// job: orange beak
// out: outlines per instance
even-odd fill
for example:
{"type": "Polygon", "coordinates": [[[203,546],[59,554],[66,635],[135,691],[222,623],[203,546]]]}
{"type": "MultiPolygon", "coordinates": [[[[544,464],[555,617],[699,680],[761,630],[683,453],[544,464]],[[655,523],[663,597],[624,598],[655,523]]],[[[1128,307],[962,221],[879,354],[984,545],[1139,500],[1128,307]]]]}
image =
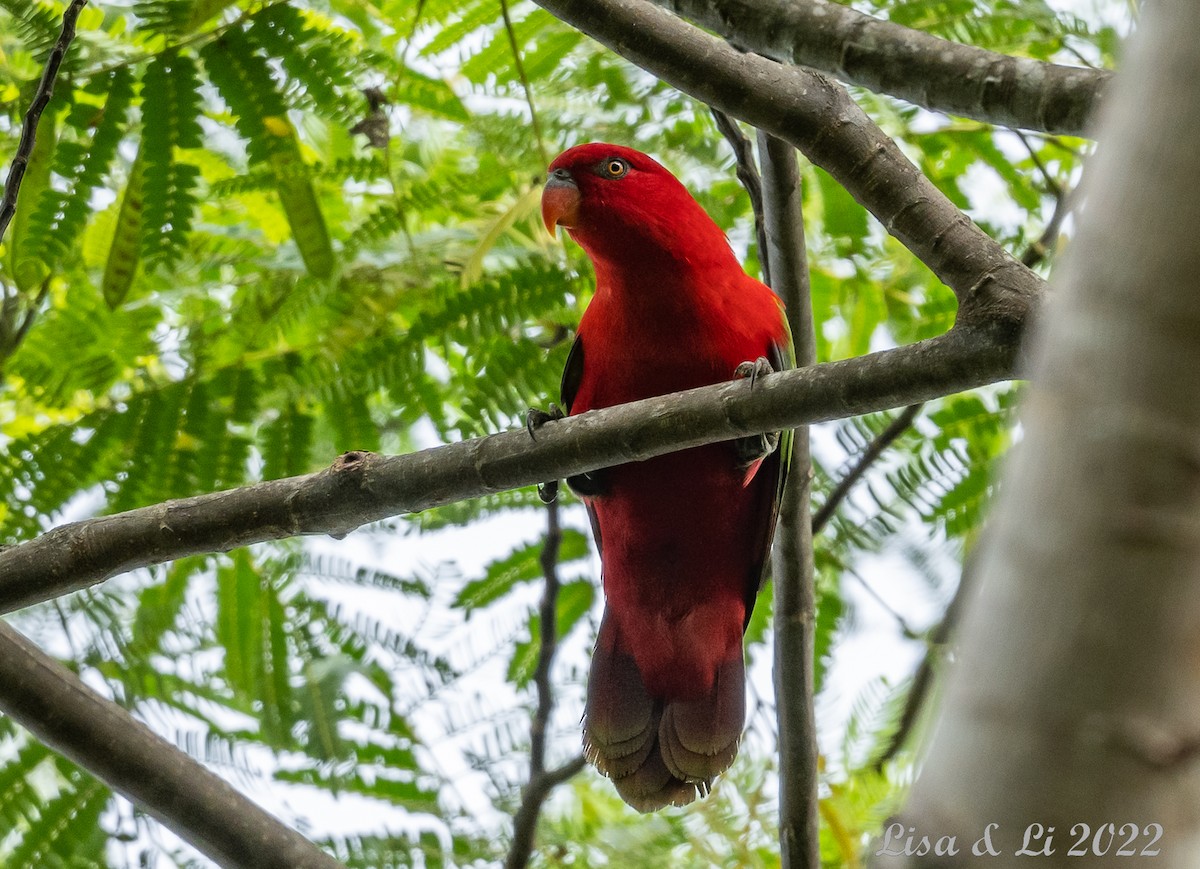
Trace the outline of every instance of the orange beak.
{"type": "Polygon", "coordinates": [[[551,236],[555,235],[555,227],[559,225],[569,228],[577,224],[581,195],[578,187],[568,170],[560,168],[551,172],[542,195],[542,214],[544,223],[551,236]]]}

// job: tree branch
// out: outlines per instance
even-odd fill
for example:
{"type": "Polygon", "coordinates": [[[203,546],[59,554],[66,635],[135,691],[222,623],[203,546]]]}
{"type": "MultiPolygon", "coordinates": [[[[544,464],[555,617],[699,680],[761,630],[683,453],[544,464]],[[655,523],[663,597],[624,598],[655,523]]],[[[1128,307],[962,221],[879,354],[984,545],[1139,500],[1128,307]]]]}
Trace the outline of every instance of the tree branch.
{"type": "Polygon", "coordinates": [[[537,0],[538,4],[646,70],[701,101],[793,144],[812,162],[828,171],[897,238],[954,291],[960,303],[958,322],[1021,320],[1045,287],[1042,279],[1011,257],[966,216],[918,170],[837,83],[820,74],[742,52],[644,0],[592,0],[586,4],[563,0],[537,0]]]}
{"type": "Polygon", "coordinates": [[[546,735],[554,704],[554,696],[550,676],[557,647],[557,601],[560,584],[557,573],[558,557],[562,534],[559,522],[559,507],[557,501],[547,504],[547,532],[540,559],[544,581],[544,589],[539,609],[540,637],[538,660],[534,675],[537,697],[537,706],[531,730],[531,778],[545,772],[546,735]]]}
{"type": "Polygon", "coordinates": [[[506,868],[526,866],[531,853],[534,833],[542,805],[554,787],[566,782],[585,768],[587,760],[580,754],[559,767],[532,777],[523,792],[521,805],[514,819],[514,841],[505,863],[506,868]],[[518,849],[518,835],[522,840],[520,853],[518,849]]]}
{"type": "Polygon", "coordinates": [[[4,622],[0,621],[0,708],[42,743],[79,764],[164,824],[206,856],[223,866],[262,869],[339,869],[340,863],[251,801],[206,768],[157,735],[116,704],[97,695],[77,677],[4,622]]]}
{"type": "Polygon", "coordinates": [[[964,567],[959,585],[940,622],[929,632],[926,642],[926,652],[915,672],[895,730],[871,765],[878,772],[899,753],[910,738],[933,687],[936,668],[955,632],[975,572],[975,561],[970,557],[964,567]]]}
{"type": "Polygon", "coordinates": [[[1010,324],[954,328],[944,335],[901,348],[767,376],[750,390],[745,382],[736,381],[591,412],[544,424],[533,440],[521,429],[400,456],[348,453],[323,471],[165,503],[61,526],[34,539],[0,551],[0,613],[71,592],[120,573],[192,554],[226,551],[253,543],[307,534],[344,535],[364,524],[393,516],[723,440],[903,406],[1012,377],[1016,362],[1019,331],[1010,324]]]}
{"type": "Polygon", "coordinates": [[[544,579],[544,589],[539,610],[540,634],[539,656],[534,678],[537,694],[537,704],[531,728],[530,769],[529,781],[523,790],[521,803],[514,817],[513,839],[505,863],[506,869],[525,869],[532,853],[540,810],[551,789],[583,768],[582,755],[560,768],[549,773],[545,770],[546,736],[554,704],[554,695],[550,675],[557,648],[557,601],[560,584],[557,572],[558,557],[562,536],[559,520],[558,501],[547,503],[547,534],[540,558],[544,579]]]}
{"type": "Polygon", "coordinates": [[[849,7],[822,0],[652,0],[744,47],[775,60],[810,67],[879,93],[885,93],[929,109],[998,125],[1076,136],[1088,136],[1088,124],[1112,75],[1106,71],[1070,67],[1002,54],[953,42],[866,15],[849,7]]]}
{"type": "Polygon", "coordinates": [[[754,219],[756,239],[762,282],[772,286],[767,251],[767,243],[764,220],[761,182],[754,156],[753,145],[750,140],[739,128],[736,121],[718,109],[710,109],[717,127],[729,145],[735,157],[736,173],[749,198],[754,219]]]}
{"type": "Polygon", "coordinates": [[[1030,268],[1045,260],[1057,241],[1062,225],[1071,209],[1072,193],[1061,185],[1050,172],[1027,137],[1018,130],[1015,134],[1026,148],[1032,160],[1042,176],[1055,202],[1052,214],[1038,239],[1031,243],[1021,257],[1021,262],[1030,268]]]}
{"type": "Polygon", "coordinates": [[[51,51],[32,102],[23,120],[21,135],[16,153],[12,162],[0,201],[0,240],[2,240],[15,212],[20,187],[35,145],[37,125],[45,108],[53,95],[54,84],[61,64],[74,37],[77,18],[88,0],[73,0],[64,12],[62,29],[51,51]]]}
{"type": "MultiPolygon", "coordinates": [[[[814,644],[815,606],[813,547],[810,512],[812,469],[808,426],[794,428],[790,465],[781,504],[772,564],[775,595],[774,618],[774,677],[779,753],[781,866],[785,869],[815,869],[820,866],[818,799],[818,758],[814,701],[814,644]]],[[[816,347],[806,250],[800,179],[795,151],[790,144],[760,131],[757,136],[761,169],[766,252],[775,291],[784,299],[798,366],[810,366],[816,362],[816,347]]]]}

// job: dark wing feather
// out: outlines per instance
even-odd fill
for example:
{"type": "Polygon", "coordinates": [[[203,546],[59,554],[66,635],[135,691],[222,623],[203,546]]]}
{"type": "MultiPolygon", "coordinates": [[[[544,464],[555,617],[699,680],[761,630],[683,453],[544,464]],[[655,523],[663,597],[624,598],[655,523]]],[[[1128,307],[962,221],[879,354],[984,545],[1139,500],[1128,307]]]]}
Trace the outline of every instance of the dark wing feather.
{"type": "MultiPolygon", "coordinates": [[[[745,599],[745,619],[743,630],[748,625],[757,595],[765,581],[773,540],[791,461],[794,433],[791,429],[781,432],[778,447],[775,452],[764,461],[758,473],[775,473],[777,477],[775,493],[765,531],[765,540],[761,552],[761,560],[753,566],[747,580],[745,599]]],[[[780,316],[785,318],[786,344],[772,342],[768,349],[767,357],[776,372],[795,368],[794,346],[789,326],[781,308],[780,316]]]]}
{"type": "MultiPolygon", "coordinates": [[[[569,352],[560,385],[560,398],[565,413],[570,414],[583,377],[584,367],[584,350],[582,337],[577,335],[569,352]]],[[[566,479],[568,486],[579,496],[594,496],[603,492],[604,486],[604,475],[602,470],[571,476],[566,479]]],[[[592,515],[592,523],[598,546],[600,541],[597,523],[592,515]]]]}
{"type": "Polygon", "coordinates": [[[584,351],[582,337],[577,334],[569,352],[560,383],[560,399],[565,413],[569,415],[583,377],[584,363],[584,351]]]}
{"type": "MultiPolygon", "coordinates": [[[[568,355],[560,383],[560,401],[566,414],[570,414],[583,377],[584,367],[584,348],[582,337],[577,334],[568,355]]],[[[589,474],[574,475],[566,479],[567,484],[577,495],[586,496],[598,494],[602,488],[600,472],[593,472],[589,474]]],[[[585,502],[598,551],[602,550],[600,530],[595,512],[591,505],[585,502]]]]}

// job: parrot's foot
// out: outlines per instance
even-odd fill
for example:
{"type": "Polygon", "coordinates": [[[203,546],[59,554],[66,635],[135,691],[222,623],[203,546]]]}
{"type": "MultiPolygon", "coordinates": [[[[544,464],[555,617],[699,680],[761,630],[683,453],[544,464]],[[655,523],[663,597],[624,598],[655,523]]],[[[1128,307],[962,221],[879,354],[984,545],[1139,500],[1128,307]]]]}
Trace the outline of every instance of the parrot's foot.
{"type": "Polygon", "coordinates": [[[749,379],[751,390],[755,385],[758,378],[775,373],[775,369],[767,358],[759,356],[755,361],[744,361],[735,368],[734,379],[749,379]]]}
{"type": "MultiPolygon", "coordinates": [[[[526,428],[532,440],[536,440],[536,430],[547,423],[564,418],[565,414],[557,405],[551,403],[549,412],[534,408],[529,408],[526,413],[526,428]]],[[[537,484],[537,489],[540,500],[547,504],[553,503],[557,498],[559,481],[553,480],[537,484]]]]}
{"type": "Polygon", "coordinates": [[[778,432],[759,434],[736,439],[732,441],[739,468],[747,468],[770,455],[778,448],[780,437],[778,432]]]}
{"type": "MultiPolygon", "coordinates": [[[[774,432],[734,439],[733,444],[739,467],[747,468],[767,457],[778,448],[780,437],[779,432],[774,432]]],[[[775,369],[766,357],[758,357],[754,362],[746,361],[741,363],[735,368],[734,375],[735,379],[749,379],[752,391],[758,378],[775,373],[775,369]]]]}
{"type": "Polygon", "coordinates": [[[566,415],[557,405],[552,403],[548,412],[537,408],[529,408],[526,413],[526,429],[532,439],[536,441],[536,431],[549,422],[563,419],[566,415]]]}

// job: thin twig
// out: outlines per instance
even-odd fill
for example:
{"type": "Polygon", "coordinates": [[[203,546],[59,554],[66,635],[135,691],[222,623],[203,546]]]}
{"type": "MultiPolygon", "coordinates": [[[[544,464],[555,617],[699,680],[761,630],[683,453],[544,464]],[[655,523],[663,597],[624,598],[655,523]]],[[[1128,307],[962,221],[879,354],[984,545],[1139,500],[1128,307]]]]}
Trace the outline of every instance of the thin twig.
{"type": "Polygon", "coordinates": [[[547,503],[547,534],[540,558],[544,579],[544,590],[539,609],[540,629],[539,656],[533,680],[537,691],[537,704],[531,727],[530,768],[529,781],[523,789],[521,803],[514,817],[513,839],[505,863],[506,869],[524,869],[532,853],[537,824],[542,805],[552,789],[581,770],[585,764],[582,754],[562,766],[548,772],[545,767],[546,737],[554,704],[553,688],[550,677],[558,642],[556,626],[558,593],[560,586],[557,569],[562,534],[559,522],[559,507],[557,502],[547,503]]]}
{"type": "Polygon", "coordinates": [[[1063,222],[1071,209],[1071,191],[1065,189],[1051,173],[1026,135],[1014,129],[1014,132],[1025,147],[1055,200],[1055,206],[1050,220],[1046,225],[1038,239],[1031,243],[1021,257],[1022,264],[1031,268],[1044,260],[1057,239],[1063,222]]]}
{"type": "Polygon", "coordinates": [[[727,114],[718,109],[709,107],[717,127],[730,146],[735,156],[737,177],[745,189],[750,200],[754,219],[759,262],[763,282],[771,286],[770,272],[767,254],[767,243],[763,215],[763,207],[761,182],[754,155],[753,145],[734,120],[727,114]]]}
{"type": "Polygon", "coordinates": [[[873,600],[895,620],[903,636],[908,639],[915,640],[920,639],[921,633],[914,629],[904,616],[888,603],[884,597],[859,573],[847,565],[842,564],[842,569],[850,576],[857,581],[873,600]]]}
{"type": "Polygon", "coordinates": [[[24,118],[20,140],[5,185],[3,195],[0,199],[0,240],[2,240],[15,211],[20,187],[34,148],[37,126],[43,112],[52,97],[56,78],[69,46],[75,35],[75,29],[78,17],[87,0],[73,0],[64,12],[62,30],[51,51],[33,100],[24,118]]]}
{"type": "MultiPolygon", "coordinates": [[[[4,365],[20,346],[31,328],[49,292],[51,280],[48,276],[42,283],[36,297],[26,310],[20,324],[10,335],[6,336],[4,329],[10,324],[6,323],[0,323],[0,377],[3,376],[4,365]]],[[[18,294],[14,292],[11,300],[14,308],[17,304],[18,294]]],[[[6,298],[3,304],[7,314],[10,299],[6,298]]]]}
{"type": "Polygon", "coordinates": [[[1031,243],[1021,258],[1021,262],[1028,267],[1033,267],[1045,259],[1054,245],[1060,233],[1062,224],[1071,210],[1071,194],[1067,193],[1055,197],[1055,207],[1050,220],[1046,225],[1038,239],[1031,243]]]}
{"type": "Polygon", "coordinates": [[[500,0],[500,4],[504,23],[514,60],[514,65],[522,85],[530,113],[532,130],[543,166],[547,166],[550,162],[540,128],[530,83],[525,70],[519,47],[511,20],[507,0],[500,0]]]}
{"type": "Polygon", "coordinates": [[[547,532],[540,559],[544,580],[544,589],[539,609],[540,623],[540,643],[538,660],[534,676],[537,695],[537,706],[531,729],[531,777],[544,773],[546,734],[554,703],[554,698],[550,675],[557,646],[557,601],[560,584],[557,572],[558,558],[562,536],[559,520],[559,507],[556,501],[547,505],[547,532]]]}
{"type": "Polygon", "coordinates": [[[1053,195],[1060,198],[1064,197],[1064,190],[1056,178],[1051,174],[1027,136],[1019,130],[1012,130],[1024,146],[1043,179],[1053,195]]]}
{"type": "Polygon", "coordinates": [[[909,428],[922,408],[923,402],[907,406],[880,434],[875,437],[863,452],[853,467],[842,477],[821,507],[813,517],[813,535],[820,533],[857,482],[869,468],[895,440],[909,428]]]}
{"type": "Polygon", "coordinates": [[[26,312],[21,324],[15,332],[7,350],[11,354],[21,343],[31,327],[33,322],[36,318],[38,311],[48,295],[50,287],[50,279],[46,278],[41,285],[33,303],[26,312]]]}
{"type": "Polygon", "coordinates": [[[969,559],[965,565],[960,583],[941,621],[929,632],[925,654],[915,672],[896,729],[881,752],[871,765],[877,771],[881,771],[885,765],[893,759],[908,741],[920,717],[920,713],[931,690],[936,666],[957,625],[969,587],[975,564],[974,559],[969,559]]]}

